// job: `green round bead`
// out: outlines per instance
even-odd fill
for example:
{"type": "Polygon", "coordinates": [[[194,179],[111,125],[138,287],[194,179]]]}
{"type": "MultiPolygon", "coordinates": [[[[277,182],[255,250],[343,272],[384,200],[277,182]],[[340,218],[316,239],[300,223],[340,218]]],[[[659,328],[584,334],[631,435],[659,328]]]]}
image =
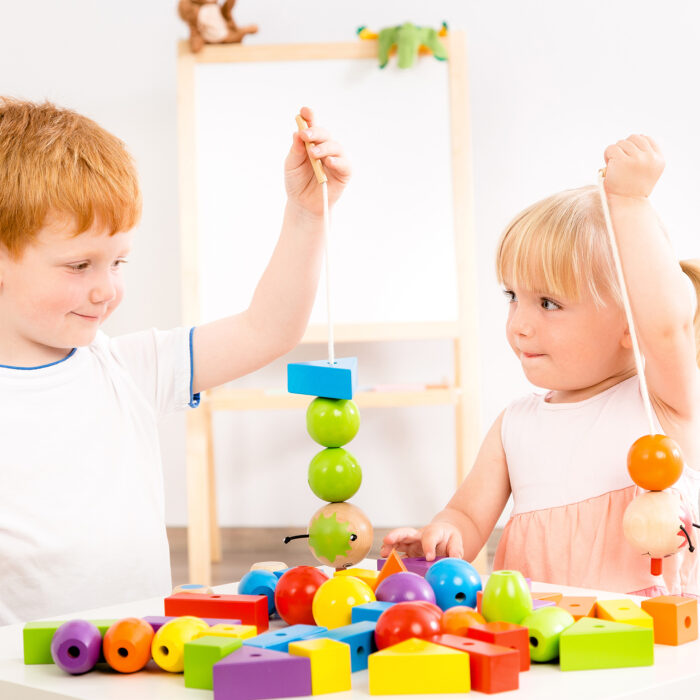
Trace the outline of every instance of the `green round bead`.
{"type": "Polygon", "coordinates": [[[352,497],[360,487],[362,479],[362,471],[354,456],[342,448],[327,448],[316,455],[310,462],[308,473],[308,482],[311,489],[316,496],[323,500],[331,502],[342,502],[352,497]]]}
{"type": "Polygon", "coordinates": [[[570,626],[574,624],[574,617],[568,612],[558,607],[548,606],[537,609],[523,619],[519,624],[529,628],[530,656],[532,661],[541,662],[551,661],[559,656],[559,646],[561,632],[570,626]]]}
{"type": "Polygon", "coordinates": [[[357,434],[360,424],[360,414],[357,405],[351,400],[318,397],[312,401],[307,410],[306,418],[308,434],[317,442],[325,447],[341,447],[351,441],[357,434]]]}

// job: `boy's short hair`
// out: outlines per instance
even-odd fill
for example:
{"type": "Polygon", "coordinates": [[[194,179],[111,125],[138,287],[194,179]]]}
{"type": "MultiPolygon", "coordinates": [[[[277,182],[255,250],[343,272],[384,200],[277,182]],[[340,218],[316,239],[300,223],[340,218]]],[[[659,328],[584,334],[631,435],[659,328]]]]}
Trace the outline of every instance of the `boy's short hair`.
{"type": "Polygon", "coordinates": [[[95,223],[103,225],[111,235],[131,229],[139,220],[141,212],[141,196],[135,165],[123,142],[91,120],[71,110],[57,107],[49,102],[35,103],[0,96],[0,244],[14,257],[18,257],[51,215],[65,216],[74,219],[76,235],[85,232],[95,223]]]}
{"type": "Polygon", "coordinates": [[[502,284],[521,285],[527,289],[558,297],[578,301],[588,293],[597,305],[603,306],[609,298],[615,304],[622,306],[622,298],[618,283],[598,189],[594,186],[586,186],[555,194],[528,207],[514,218],[503,233],[498,246],[496,264],[498,280],[502,284]]]}

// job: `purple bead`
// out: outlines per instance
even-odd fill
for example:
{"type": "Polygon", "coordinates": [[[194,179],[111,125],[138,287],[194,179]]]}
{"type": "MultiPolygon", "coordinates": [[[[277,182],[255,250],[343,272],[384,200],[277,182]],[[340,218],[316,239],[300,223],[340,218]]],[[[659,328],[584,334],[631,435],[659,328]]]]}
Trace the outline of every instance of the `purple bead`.
{"type": "Polygon", "coordinates": [[[387,602],[396,603],[406,601],[416,601],[421,600],[430,602],[434,604],[436,600],[434,591],[424,578],[417,574],[410,572],[401,572],[391,575],[379,584],[375,592],[377,600],[387,602]]]}
{"type": "Polygon", "coordinates": [[[102,648],[102,639],[99,629],[93,624],[84,620],[75,620],[66,622],[57,629],[52,639],[51,646],[51,654],[55,664],[68,673],[73,674],[80,674],[88,672],[97,664],[102,648]]]}
{"type": "Polygon", "coordinates": [[[533,610],[538,609],[542,607],[557,606],[555,602],[550,600],[545,600],[533,599],[532,604],[533,610]]]}

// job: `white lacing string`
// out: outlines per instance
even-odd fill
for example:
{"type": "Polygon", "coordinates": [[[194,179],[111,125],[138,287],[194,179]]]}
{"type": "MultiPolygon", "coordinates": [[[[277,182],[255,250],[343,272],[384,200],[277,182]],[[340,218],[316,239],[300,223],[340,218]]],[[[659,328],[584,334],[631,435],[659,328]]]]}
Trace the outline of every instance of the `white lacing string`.
{"type": "Polygon", "coordinates": [[[329,364],[335,364],[334,349],[333,319],[331,301],[331,283],[330,254],[329,250],[330,246],[329,236],[330,232],[327,182],[322,182],[323,211],[324,233],[325,263],[326,300],[327,310],[328,336],[328,346],[329,364]]]}
{"type": "Polygon", "coordinates": [[[606,226],[611,246],[626,317],[632,342],[635,363],[640,382],[640,389],[650,429],[649,435],[656,435],[653,413],[644,371],[643,357],[640,350],[630,303],[617,244],[612,225],[604,183],[604,170],[598,172],[598,185],[606,226]]]}

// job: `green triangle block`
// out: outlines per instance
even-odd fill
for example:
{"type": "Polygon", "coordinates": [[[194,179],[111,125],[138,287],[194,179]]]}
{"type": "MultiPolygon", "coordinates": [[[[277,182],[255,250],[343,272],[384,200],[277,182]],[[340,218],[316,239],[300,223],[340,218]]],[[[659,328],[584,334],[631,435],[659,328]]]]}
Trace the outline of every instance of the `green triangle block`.
{"type": "Polygon", "coordinates": [[[654,665],[653,629],[594,618],[583,617],[560,634],[560,667],[562,671],[643,666],[654,665]]]}
{"type": "Polygon", "coordinates": [[[241,647],[243,642],[241,638],[210,636],[203,636],[184,644],[184,681],[187,688],[213,689],[213,666],[223,658],[241,647]]]}

